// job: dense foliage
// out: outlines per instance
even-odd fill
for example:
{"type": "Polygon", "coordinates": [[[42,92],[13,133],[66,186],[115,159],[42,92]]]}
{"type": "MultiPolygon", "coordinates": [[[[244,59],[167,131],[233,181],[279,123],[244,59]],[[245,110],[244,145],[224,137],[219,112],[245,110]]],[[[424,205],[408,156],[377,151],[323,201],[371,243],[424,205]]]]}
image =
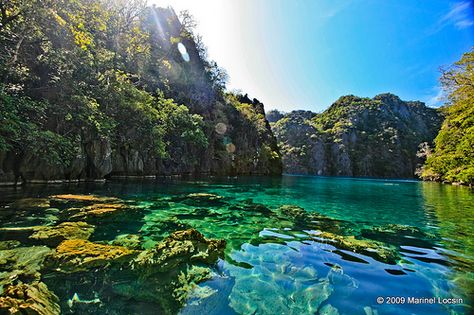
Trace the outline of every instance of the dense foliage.
{"type": "MultiPolygon", "coordinates": [[[[100,177],[110,172],[112,166],[120,173],[158,173],[157,168],[173,168],[172,172],[192,172],[204,167],[211,168],[209,160],[221,154],[231,156],[215,138],[214,126],[218,119],[224,119],[235,106],[226,102],[225,93],[226,73],[214,62],[207,59],[206,49],[194,31],[195,24],[188,12],[183,12],[180,21],[172,9],[149,7],[143,0],[0,0],[0,141],[0,176],[3,163],[16,165],[9,167],[17,175],[23,176],[18,169],[29,167],[23,161],[39,158],[49,165],[60,165],[65,168],[85,164],[87,177],[100,177]]],[[[255,120],[251,123],[262,124],[255,120]]]]}
{"type": "Polygon", "coordinates": [[[428,156],[426,163],[422,171],[422,177],[426,179],[470,184],[474,183],[474,49],[469,52],[464,54],[462,58],[451,67],[443,72],[441,80],[442,85],[447,95],[447,103],[443,110],[446,118],[438,135],[435,140],[434,152],[428,156]]]}

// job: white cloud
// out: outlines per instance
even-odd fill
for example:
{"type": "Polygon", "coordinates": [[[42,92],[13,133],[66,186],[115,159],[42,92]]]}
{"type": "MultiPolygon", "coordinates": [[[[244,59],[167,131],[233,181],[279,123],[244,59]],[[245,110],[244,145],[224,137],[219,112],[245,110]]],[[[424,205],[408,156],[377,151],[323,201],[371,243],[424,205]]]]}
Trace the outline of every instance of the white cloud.
{"type": "Polygon", "coordinates": [[[474,24],[474,18],[473,14],[474,8],[470,1],[462,1],[458,2],[451,6],[451,8],[449,12],[440,18],[435,28],[434,33],[439,31],[447,26],[452,25],[458,29],[464,29],[469,27],[474,24]]]}
{"type": "Polygon", "coordinates": [[[438,86],[436,86],[432,88],[433,92],[433,93],[427,96],[425,103],[429,106],[432,107],[438,107],[442,105],[444,100],[445,95],[443,90],[438,86]]]}

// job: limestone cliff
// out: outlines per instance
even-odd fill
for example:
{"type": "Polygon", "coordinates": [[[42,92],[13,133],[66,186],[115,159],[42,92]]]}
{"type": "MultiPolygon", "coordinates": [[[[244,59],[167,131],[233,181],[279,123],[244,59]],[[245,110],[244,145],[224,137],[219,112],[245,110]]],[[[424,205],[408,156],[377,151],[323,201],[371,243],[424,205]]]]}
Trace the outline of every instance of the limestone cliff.
{"type": "Polygon", "coordinates": [[[276,122],[272,123],[272,128],[277,138],[282,155],[285,173],[312,174],[334,176],[359,176],[393,178],[411,178],[415,176],[415,171],[421,162],[417,156],[418,145],[424,142],[431,143],[438,132],[442,118],[437,110],[427,107],[421,102],[406,102],[391,94],[381,94],[372,99],[353,96],[343,96],[321,114],[304,111],[295,111],[287,114],[276,122]]]}
{"type": "MultiPolygon", "coordinates": [[[[216,64],[206,59],[202,44],[179,19],[174,10],[152,6],[145,8],[131,23],[137,23],[121,44],[141,45],[133,55],[129,48],[102,41],[103,32],[113,31],[115,26],[105,25],[89,32],[94,45],[75,47],[75,42],[68,37],[69,28],[65,19],[57,25],[59,35],[50,28],[42,27],[47,20],[38,19],[38,38],[26,39],[17,57],[19,65],[27,67],[32,75],[22,83],[22,92],[8,92],[18,85],[9,74],[0,80],[0,117],[5,116],[6,125],[0,126],[0,184],[17,184],[23,182],[103,179],[112,176],[144,176],[190,174],[281,174],[281,161],[276,142],[266,118],[262,103],[242,95],[227,95],[222,84],[223,76],[216,64]],[[48,50],[60,55],[72,55],[62,66],[70,71],[72,76],[62,78],[57,69],[59,65],[39,64],[40,57],[46,54],[40,42],[48,43],[48,50]],[[84,68],[87,63],[95,63],[104,68],[84,68]],[[51,85],[51,76],[56,81],[51,85]],[[70,46],[64,45],[70,39],[70,46]]],[[[60,8],[54,8],[60,14],[60,8]]]]}

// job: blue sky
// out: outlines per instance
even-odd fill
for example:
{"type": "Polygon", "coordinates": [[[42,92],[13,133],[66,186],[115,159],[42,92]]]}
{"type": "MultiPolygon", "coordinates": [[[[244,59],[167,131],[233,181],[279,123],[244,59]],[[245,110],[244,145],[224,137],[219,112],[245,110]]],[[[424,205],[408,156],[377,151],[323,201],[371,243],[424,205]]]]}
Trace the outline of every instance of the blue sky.
{"type": "Polygon", "coordinates": [[[267,109],[277,109],[285,111],[304,109],[321,112],[342,95],[351,94],[371,97],[384,92],[391,92],[406,100],[421,100],[432,106],[438,106],[440,93],[438,81],[440,67],[454,62],[474,45],[474,8],[470,1],[426,0],[236,0],[149,0],[162,6],[171,5],[177,11],[188,9],[198,22],[198,30],[208,48],[209,56],[227,71],[230,77],[229,89],[238,89],[262,101],[267,109]]]}

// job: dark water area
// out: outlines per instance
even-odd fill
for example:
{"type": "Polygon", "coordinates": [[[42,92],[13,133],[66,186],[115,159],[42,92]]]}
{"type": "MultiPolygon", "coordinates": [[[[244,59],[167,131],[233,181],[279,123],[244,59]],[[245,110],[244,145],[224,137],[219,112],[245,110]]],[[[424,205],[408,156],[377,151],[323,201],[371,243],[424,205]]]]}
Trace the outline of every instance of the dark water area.
{"type": "Polygon", "coordinates": [[[51,226],[70,221],[70,209],[82,205],[63,203],[31,206],[32,200],[49,200],[57,194],[91,195],[118,198],[122,204],[136,208],[122,216],[91,222],[95,229],[88,240],[99,244],[116,244],[118,240],[138,238],[140,250],[153,248],[173,232],[193,228],[202,233],[206,238],[225,239],[227,243],[224,254],[214,265],[199,267],[209,269],[209,276],[186,287],[184,295],[169,294],[155,299],[157,282],[136,279],[119,270],[106,274],[90,272],[67,274],[45,269],[41,271],[41,279],[59,298],[62,313],[93,314],[149,314],[170,313],[195,314],[471,314],[474,290],[474,194],[471,188],[413,181],[289,176],[163,180],[109,181],[104,183],[0,188],[0,241],[17,241],[16,245],[0,246],[0,280],[4,286],[7,266],[12,263],[2,260],[2,252],[35,245],[12,229],[35,226],[51,226]],[[435,303],[417,303],[412,298],[436,298],[435,303]],[[438,297],[455,303],[438,303],[438,297]],[[30,205],[24,207],[26,197],[30,205]]]}

